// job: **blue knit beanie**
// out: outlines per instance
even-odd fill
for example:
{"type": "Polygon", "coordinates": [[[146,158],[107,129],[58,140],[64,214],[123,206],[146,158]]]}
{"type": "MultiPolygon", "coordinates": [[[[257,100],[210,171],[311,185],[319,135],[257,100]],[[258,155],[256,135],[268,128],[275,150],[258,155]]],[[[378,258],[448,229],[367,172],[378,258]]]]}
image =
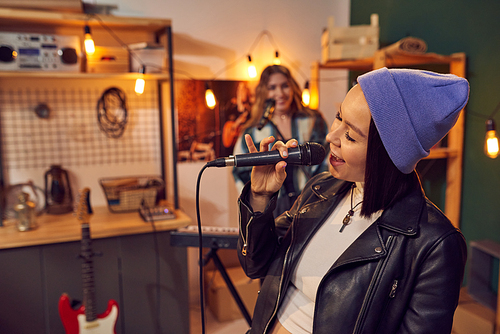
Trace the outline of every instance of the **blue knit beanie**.
{"type": "Polygon", "coordinates": [[[384,146],[395,166],[402,172],[406,174],[411,173],[419,160],[429,155],[430,149],[444,137],[457,121],[461,110],[466,106],[469,94],[469,85],[466,79],[450,74],[440,74],[428,71],[405,69],[388,69],[384,67],[367,73],[358,77],[358,82],[368,103],[371,114],[384,146]]]}

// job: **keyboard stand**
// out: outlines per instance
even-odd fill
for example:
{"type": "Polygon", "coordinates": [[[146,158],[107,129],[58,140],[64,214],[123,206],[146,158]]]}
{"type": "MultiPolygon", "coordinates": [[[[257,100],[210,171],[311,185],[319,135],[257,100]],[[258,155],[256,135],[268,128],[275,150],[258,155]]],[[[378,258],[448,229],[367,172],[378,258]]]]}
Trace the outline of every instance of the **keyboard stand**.
{"type": "Polygon", "coordinates": [[[211,259],[214,263],[217,269],[220,273],[231,293],[240,310],[247,322],[250,327],[251,325],[251,318],[245,306],[233,284],[229,276],[226,271],[224,266],[217,254],[218,247],[215,243],[204,257],[202,264],[204,266],[208,264],[211,259]]]}

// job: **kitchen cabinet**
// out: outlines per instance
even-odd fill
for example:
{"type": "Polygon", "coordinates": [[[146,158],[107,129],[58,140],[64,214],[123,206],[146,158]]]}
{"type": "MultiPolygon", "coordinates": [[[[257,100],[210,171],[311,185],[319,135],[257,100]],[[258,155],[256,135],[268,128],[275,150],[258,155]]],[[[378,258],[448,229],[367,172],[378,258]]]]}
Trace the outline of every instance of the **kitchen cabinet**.
{"type": "MultiPolygon", "coordinates": [[[[426,69],[427,66],[447,66],[447,71],[461,77],[466,77],[466,57],[465,53],[457,53],[449,55],[441,55],[433,53],[415,54],[386,54],[382,48],[376,52],[373,57],[353,60],[330,60],[325,63],[314,62],[312,65],[311,80],[311,107],[317,108],[321,94],[319,87],[321,72],[325,70],[338,69],[346,69],[352,71],[366,72],[383,67],[398,67],[419,68],[426,69]]],[[[457,122],[446,137],[446,146],[438,147],[431,149],[429,156],[425,159],[446,159],[446,183],[444,211],[455,227],[460,227],[460,214],[461,204],[464,126],[465,113],[462,112],[457,122]]]]}

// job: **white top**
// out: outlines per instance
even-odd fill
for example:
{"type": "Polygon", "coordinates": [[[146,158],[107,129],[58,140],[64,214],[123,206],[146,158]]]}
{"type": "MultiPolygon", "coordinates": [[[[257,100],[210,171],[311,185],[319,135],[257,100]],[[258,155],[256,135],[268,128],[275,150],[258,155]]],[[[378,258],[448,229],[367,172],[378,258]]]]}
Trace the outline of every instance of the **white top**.
{"type": "MultiPolygon", "coordinates": [[[[303,334],[312,333],[313,318],[316,293],[321,280],[333,264],[348,247],[381,215],[382,211],[377,212],[367,219],[360,217],[361,204],[354,209],[354,214],[351,218],[351,223],[340,232],[343,220],[351,208],[351,194],[349,191],[327,220],[315,234],[307,245],[299,260],[298,266],[292,276],[291,283],[284,298],[283,304],[278,311],[278,318],[283,327],[293,334],[303,334]]],[[[363,200],[363,183],[356,183],[353,198],[353,207],[363,200]]]]}

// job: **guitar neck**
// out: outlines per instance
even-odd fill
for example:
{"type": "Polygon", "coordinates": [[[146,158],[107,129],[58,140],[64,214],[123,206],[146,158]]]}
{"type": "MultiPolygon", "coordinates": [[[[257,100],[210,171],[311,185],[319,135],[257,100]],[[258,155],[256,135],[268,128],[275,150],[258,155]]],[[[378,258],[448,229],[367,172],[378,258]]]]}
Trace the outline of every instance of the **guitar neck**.
{"type": "Polygon", "coordinates": [[[93,264],[93,259],[92,261],[93,254],[91,246],[90,228],[88,223],[84,223],[80,226],[82,226],[81,252],[81,256],[83,260],[82,265],[83,298],[83,302],[85,306],[85,314],[87,322],[93,321],[97,319],[96,310],[95,299],[95,288],[93,264]]]}

